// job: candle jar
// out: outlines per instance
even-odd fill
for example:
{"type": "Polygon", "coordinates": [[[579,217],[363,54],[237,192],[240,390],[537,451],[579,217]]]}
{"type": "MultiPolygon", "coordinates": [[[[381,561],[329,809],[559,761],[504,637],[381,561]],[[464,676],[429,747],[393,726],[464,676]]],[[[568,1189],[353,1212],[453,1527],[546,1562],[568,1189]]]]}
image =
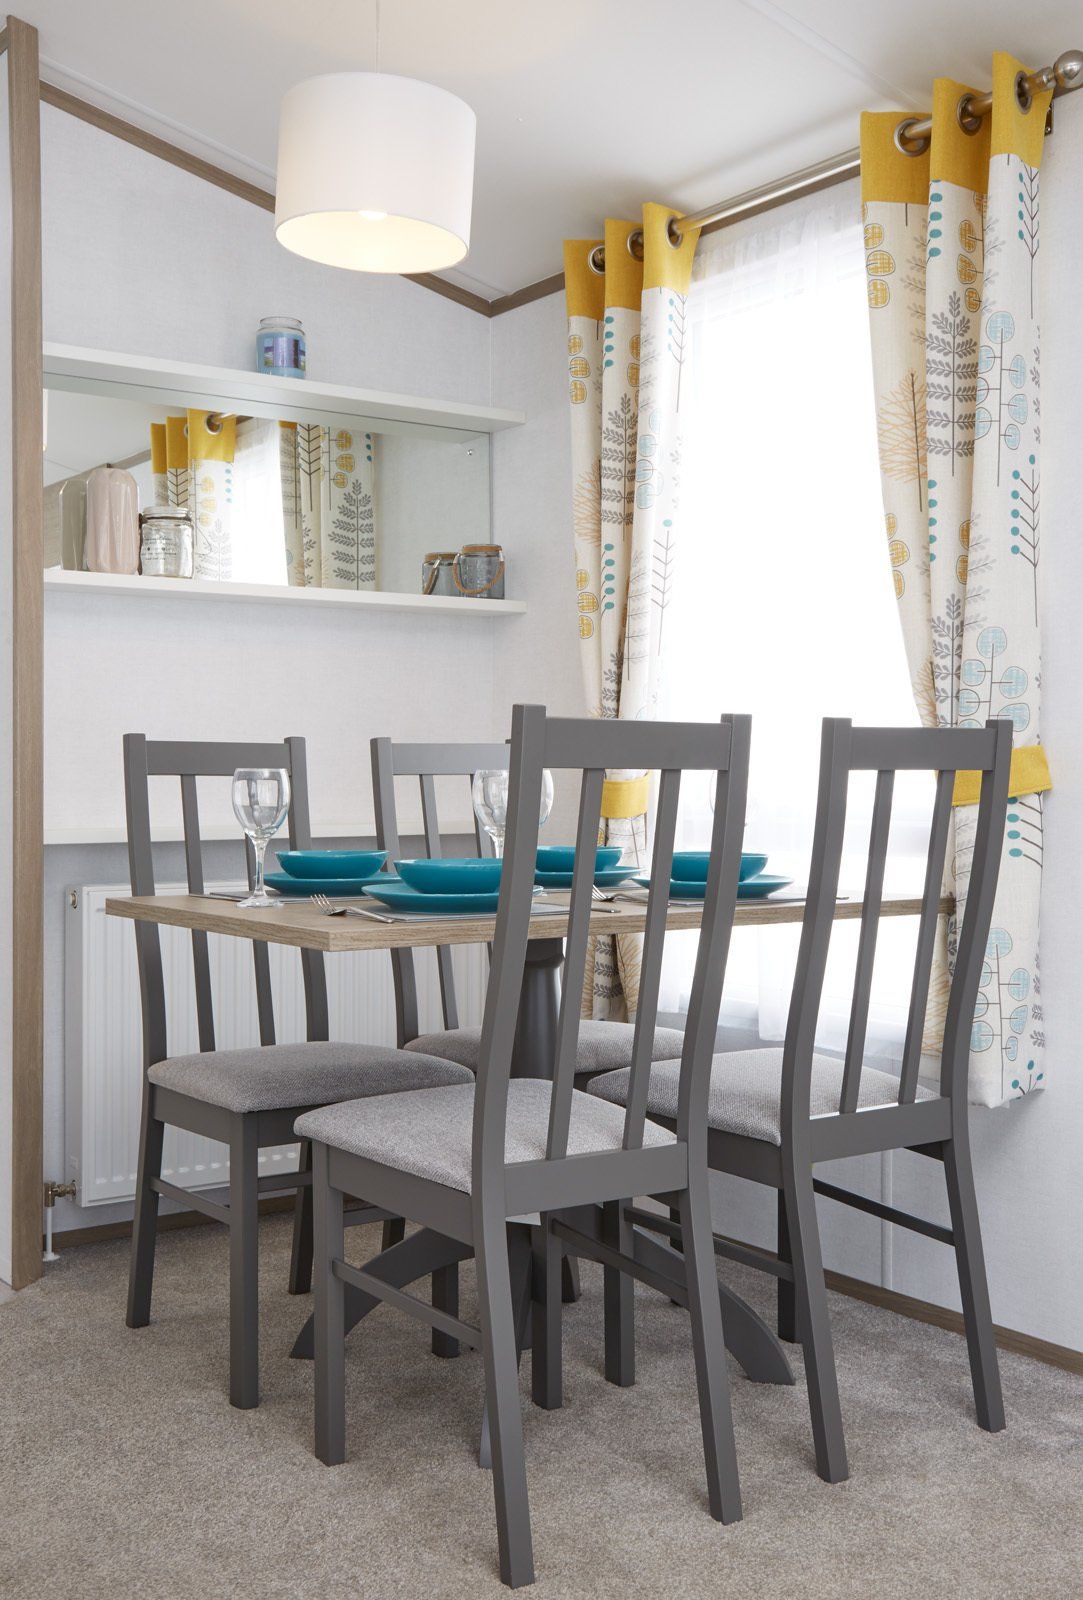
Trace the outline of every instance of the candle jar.
{"type": "Polygon", "coordinates": [[[256,370],[270,375],[304,378],[306,371],[306,344],[304,330],[299,319],[275,316],[261,319],[256,338],[256,370]]]}
{"type": "Polygon", "coordinates": [[[141,542],[141,569],[144,576],[192,579],[194,567],[194,528],[190,513],[185,507],[160,505],[150,508],[140,516],[141,542]]]}

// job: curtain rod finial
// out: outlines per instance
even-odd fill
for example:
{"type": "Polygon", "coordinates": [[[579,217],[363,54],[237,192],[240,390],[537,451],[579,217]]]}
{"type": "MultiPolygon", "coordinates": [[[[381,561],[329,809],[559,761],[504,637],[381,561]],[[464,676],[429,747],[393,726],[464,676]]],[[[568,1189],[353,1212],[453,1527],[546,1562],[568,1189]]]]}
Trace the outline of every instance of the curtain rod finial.
{"type": "Polygon", "coordinates": [[[1083,50],[1070,50],[1061,54],[1054,64],[1053,71],[1057,85],[1064,89],[1073,89],[1083,83],[1083,50]]]}

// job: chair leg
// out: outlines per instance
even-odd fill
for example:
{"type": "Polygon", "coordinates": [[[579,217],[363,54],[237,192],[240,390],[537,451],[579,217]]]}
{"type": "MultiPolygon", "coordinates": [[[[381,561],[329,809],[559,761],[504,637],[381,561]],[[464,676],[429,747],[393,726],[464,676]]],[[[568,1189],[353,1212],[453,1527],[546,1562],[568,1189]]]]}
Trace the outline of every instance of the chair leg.
{"type": "MultiPolygon", "coordinates": [[[[793,1281],[779,1278],[777,1282],[777,1331],[779,1339],[792,1343],[798,1343],[795,1289],[793,1281]]],[[[792,1266],[791,1254],[784,1193],[780,1188],[777,1195],[777,1251],[779,1260],[792,1266]]]]}
{"type": "Polygon", "coordinates": [[[549,1215],[542,1215],[540,1227],[535,1230],[533,1246],[534,1277],[532,1364],[532,1396],[534,1404],[544,1409],[559,1409],[562,1405],[562,1251],[560,1241],[554,1236],[549,1215]]]}
{"type": "Polygon", "coordinates": [[[575,1256],[564,1253],[561,1270],[562,1278],[562,1297],[563,1303],[568,1304],[576,1303],[581,1297],[581,1288],[579,1266],[578,1260],[575,1256]]]}
{"type": "MultiPolygon", "coordinates": [[[[311,1184],[297,1188],[295,1199],[293,1235],[288,1289],[291,1295],[304,1295],[310,1293],[312,1282],[313,1231],[313,1206],[311,1184]]],[[[301,1141],[298,1169],[300,1173],[312,1173],[311,1146],[310,1141],[301,1141]]]]}
{"type": "Polygon", "coordinates": [[[682,1192],[678,1206],[682,1235],[711,1516],[724,1523],[741,1520],[742,1509],[722,1320],[715,1263],[707,1185],[682,1192]]]}
{"type": "Polygon", "coordinates": [[[383,1227],[381,1249],[386,1250],[405,1239],[405,1220],[401,1218],[391,1218],[384,1222],[383,1227]]]}
{"type": "Polygon", "coordinates": [[[230,1143],[230,1402],[235,1408],[246,1409],[258,1406],[259,1397],[258,1274],[258,1125],[255,1115],[239,1115],[235,1118],[230,1143]]]}
{"type": "MultiPolygon", "coordinates": [[[[459,1280],[458,1263],[437,1269],[431,1275],[431,1302],[434,1308],[441,1310],[457,1318],[459,1314],[459,1280]]],[[[460,1353],[460,1344],[457,1339],[442,1330],[433,1328],[431,1338],[432,1355],[446,1359],[456,1358],[460,1353]]]]}
{"type": "Polygon", "coordinates": [[[783,1170],[785,1207],[794,1272],[796,1316],[804,1356],[817,1470],[825,1482],[843,1482],[849,1475],[815,1203],[811,1165],[798,1173],[784,1155],[783,1170]]]}
{"type": "Polygon", "coordinates": [[[494,1492],[498,1535],[500,1579],[512,1589],[533,1582],[534,1572],[522,1424],[519,1395],[516,1308],[513,1304],[507,1231],[504,1217],[492,1212],[477,1218],[475,1242],[479,1305],[485,1373],[486,1408],[491,1432],[494,1492]]]}
{"type": "Polygon", "coordinates": [[[314,1151],[313,1186],[315,1294],[314,1316],[315,1452],[319,1460],[332,1467],[345,1461],[345,1298],[343,1281],[333,1273],[334,1262],[344,1257],[344,1196],[329,1184],[327,1146],[317,1145],[314,1151]]]}
{"type": "Polygon", "coordinates": [[[985,1431],[996,1432],[1006,1427],[998,1362],[968,1138],[956,1135],[944,1145],[944,1163],[965,1327],[978,1423],[985,1431]]]}
{"type": "Polygon", "coordinates": [[[126,1322],[131,1329],[149,1324],[154,1268],[159,1196],[150,1186],[151,1180],[161,1176],[164,1124],[151,1115],[150,1086],[144,1081],[141,1121],[136,1200],[131,1244],[126,1322]]]}
{"type": "MultiPolygon", "coordinates": [[[[605,1347],[605,1376],[608,1382],[623,1388],[635,1383],[634,1286],[631,1276],[607,1265],[603,1270],[605,1347]]],[[[607,1244],[629,1257],[633,1253],[632,1225],[628,1222],[623,1202],[606,1202],[604,1209],[603,1236],[607,1244]]]]}

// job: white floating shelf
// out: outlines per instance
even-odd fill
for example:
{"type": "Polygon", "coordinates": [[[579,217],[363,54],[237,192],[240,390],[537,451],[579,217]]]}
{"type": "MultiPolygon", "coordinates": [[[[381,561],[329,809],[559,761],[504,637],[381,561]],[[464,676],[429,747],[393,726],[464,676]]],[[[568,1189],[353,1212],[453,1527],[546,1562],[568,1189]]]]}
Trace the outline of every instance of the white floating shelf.
{"type": "Polygon", "coordinates": [[[323,383],[316,380],[277,377],[249,370],[228,369],[47,342],[42,349],[45,388],[87,392],[162,405],[244,412],[258,416],[334,426],[349,418],[379,432],[402,432],[456,443],[524,424],[524,413],[397,393],[323,383]]]}
{"type": "Polygon", "coordinates": [[[46,592],[93,593],[179,600],[203,599],[323,607],[349,607],[387,612],[420,612],[453,616],[466,620],[481,617],[507,617],[526,613],[525,601],[466,598],[380,591],[297,587],[73,571],[59,568],[45,569],[44,578],[46,592]]]}

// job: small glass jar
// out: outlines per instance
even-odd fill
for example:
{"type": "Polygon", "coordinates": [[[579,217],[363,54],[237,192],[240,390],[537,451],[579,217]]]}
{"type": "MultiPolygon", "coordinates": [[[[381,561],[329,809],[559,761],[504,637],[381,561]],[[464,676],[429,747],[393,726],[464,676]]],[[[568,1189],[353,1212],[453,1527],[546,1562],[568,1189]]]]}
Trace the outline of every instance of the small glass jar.
{"type": "Polygon", "coordinates": [[[448,552],[430,552],[423,557],[422,570],[422,595],[455,596],[457,592],[454,573],[457,551],[448,552]]]}
{"type": "Polygon", "coordinates": [[[190,512],[185,507],[157,505],[140,514],[141,546],[141,571],[144,576],[191,579],[194,571],[194,528],[190,512]]]}
{"type": "Polygon", "coordinates": [[[498,545],[463,545],[455,557],[454,579],[457,592],[467,598],[503,599],[505,595],[505,561],[503,549],[498,545]]]}
{"type": "Polygon", "coordinates": [[[256,370],[270,375],[304,378],[306,374],[306,342],[301,320],[280,316],[261,318],[256,338],[256,370]]]}

